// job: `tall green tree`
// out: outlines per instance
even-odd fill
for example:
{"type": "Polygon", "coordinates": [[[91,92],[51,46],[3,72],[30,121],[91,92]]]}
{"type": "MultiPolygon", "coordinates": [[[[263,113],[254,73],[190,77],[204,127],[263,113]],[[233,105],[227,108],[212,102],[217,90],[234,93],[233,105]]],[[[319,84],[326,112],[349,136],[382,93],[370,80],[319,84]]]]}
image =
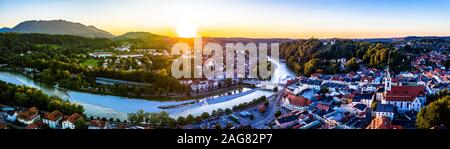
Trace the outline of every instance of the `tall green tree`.
{"type": "Polygon", "coordinates": [[[417,127],[423,129],[432,128],[430,127],[445,125],[443,126],[449,127],[450,125],[450,96],[445,96],[444,98],[440,98],[439,100],[432,102],[427,106],[421,109],[417,116],[416,123],[417,127]]]}

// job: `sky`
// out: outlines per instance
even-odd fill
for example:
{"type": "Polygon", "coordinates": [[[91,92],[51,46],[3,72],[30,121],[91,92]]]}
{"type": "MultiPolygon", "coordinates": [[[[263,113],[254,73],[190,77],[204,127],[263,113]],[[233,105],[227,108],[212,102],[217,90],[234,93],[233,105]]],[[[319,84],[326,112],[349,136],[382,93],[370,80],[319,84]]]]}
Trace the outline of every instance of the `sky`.
{"type": "Polygon", "coordinates": [[[286,38],[371,38],[415,36],[450,36],[450,0],[153,0],[6,0],[0,0],[0,27],[13,27],[22,21],[31,20],[52,20],[61,19],[81,23],[87,25],[92,25],[117,35],[132,31],[143,31],[175,37],[181,34],[190,35],[194,32],[196,36],[221,37],[286,38]]]}

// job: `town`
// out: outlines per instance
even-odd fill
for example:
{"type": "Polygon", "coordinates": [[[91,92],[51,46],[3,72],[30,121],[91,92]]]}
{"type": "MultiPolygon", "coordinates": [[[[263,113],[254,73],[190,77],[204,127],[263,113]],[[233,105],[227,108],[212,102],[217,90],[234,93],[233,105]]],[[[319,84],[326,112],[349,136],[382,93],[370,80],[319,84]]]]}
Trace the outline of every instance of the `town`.
{"type": "MultiPolygon", "coordinates": [[[[437,95],[448,94],[450,71],[448,65],[449,55],[445,52],[447,47],[441,47],[434,50],[429,50],[411,59],[410,65],[415,71],[403,71],[395,73],[389,69],[389,62],[385,69],[370,68],[359,63],[358,70],[339,74],[328,74],[314,73],[309,76],[292,76],[287,79],[284,84],[264,84],[263,82],[252,80],[232,79],[222,80],[218,79],[204,80],[179,80],[184,84],[188,85],[193,94],[206,93],[216,91],[227,84],[227,86],[239,86],[243,85],[273,92],[270,96],[263,96],[250,102],[244,103],[229,109],[217,109],[210,112],[204,112],[196,117],[190,115],[186,118],[182,117],[175,119],[169,117],[167,113],[160,113],[159,119],[155,120],[168,119],[166,124],[160,123],[156,125],[148,120],[137,120],[139,116],[146,117],[146,113],[136,114],[126,120],[87,117],[82,113],[74,113],[67,115],[57,110],[51,111],[42,111],[35,107],[25,108],[12,105],[0,105],[0,128],[21,129],[141,129],[168,128],[201,129],[334,129],[414,129],[418,127],[417,123],[418,113],[435,99],[437,95]]],[[[96,82],[100,84],[105,83],[117,83],[141,85],[137,82],[130,82],[105,78],[97,78],[96,82]]],[[[108,59],[113,54],[96,52],[89,54],[95,58],[108,59]]],[[[423,46],[422,42],[414,43],[398,44],[398,48],[408,45],[423,46]]],[[[337,60],[343,63],[342,68],[348,67],[348,61],[344,58],[337,60]]],[[[437,129],[446,127],[443,125],[431,126],[437,129]]],[[[142,55],[129,55],[133,57],[142,55]]]]}

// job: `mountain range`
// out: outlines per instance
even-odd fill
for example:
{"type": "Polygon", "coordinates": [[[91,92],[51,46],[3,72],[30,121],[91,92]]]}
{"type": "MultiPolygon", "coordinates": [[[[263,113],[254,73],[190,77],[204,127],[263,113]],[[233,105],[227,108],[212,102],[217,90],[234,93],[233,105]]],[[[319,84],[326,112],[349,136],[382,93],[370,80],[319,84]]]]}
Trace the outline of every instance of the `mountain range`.
{"type": "Polygon", "coordinates": [[[27,21],[19,23],[19,24],[12,28],[4,28],[0,29],[0,32],[6,32],[29,33],[41,33],[45,34],[64,35],[71,35],[87,37],[96,38],[112,38],[116,36],[106,31],[97,28],[93,26],[87,26],[80,23],[71,22],[63,20],[51,20],[47,21],[43,20],[30,20],[32,21],[27,21]]]}

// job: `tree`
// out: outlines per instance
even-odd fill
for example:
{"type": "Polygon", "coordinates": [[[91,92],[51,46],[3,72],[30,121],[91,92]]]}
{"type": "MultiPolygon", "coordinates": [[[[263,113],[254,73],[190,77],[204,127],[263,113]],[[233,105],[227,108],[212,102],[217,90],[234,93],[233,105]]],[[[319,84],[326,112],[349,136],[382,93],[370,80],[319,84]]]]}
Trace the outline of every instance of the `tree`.
{"type": "Polygon", "coordinates": [[[269,101],[267,100],[265,100],[264,104],[267,108],[269,105],[269,101]]]}
{"type": "Polygon", "coordinates": [[[226,108],[225,111],[227,114],[231,114],[232,112],[233,111],[229,108],[226,108]]]}
{"type": "Polygon", "coordinates": [[[177,119],[177,123],[180,125],[182,125],[186,124],[186,118],[185,118],[181,116],[180,115],[177,119]]]}
{"type": "Polygon", "coordinates": [[[78,129],[84,129],[86,127],[86,123],[84,119],[82,118],[80,118],[76,120],[75,123],[75,128],[78,129]]]}
{"type": "Polygon", "coordinates": [[[417,127],[423,129],[427,129],[435,126],[439,126],[443,125],[449,128],[450,124],[450,95],[445,97],[431,103],[427,106],[421,109],[417,116],[416,123],[417,127]]]}
{"type": "Polygon", "coordinates": [[[210,116],[209,113],[205,112],[204,112],[201,114],[201,118],[204,119],[210,118],[208,117],[210,116]]]}
{"type": "Polygon", "coordinates": [[[274,115],[276,118],[281,116],[282,115],[281,111],[277,111],[274,115]]]}
{"type": "Polygon", "coordinates": [[[219,124],[215,124],[214,127],[216,129],[222,129],[221,125],[219,124]]]}
{"type": "Polygon", "coordinates": [[[325,87],[321,87],[321,89],[319,91],[320,94],[325,94],[329,92],[330,92],[329,88],[325,87]]]}
{"type": "Polygon", "coordinates": [[[375,100],[374,102],[372,102],[371,106],[373,111],[374,110],[375,110],[377,106],[377,102],[375,100]]]}
{"type": "Polygon", "coordinates": [[[189,123],[193,123],[195,119],[193,115],[189,114],[186,118],[186,122],[189,123]]]}
{"type": "Polygon", "coordinates": [[[304,67],[304,73],[306,76],[310,76],[311,74],[316,73],[320,66],[320,60],[318,59],[312,59],[306,63],[304,67]]]}
{"type": "Polygon", "coordinates": [[[348,61],[347,62],[345,65],[345,67],[348,73],[349,72],[353,71],[355,72],[359,70],[360,68],[360,66],[357,61],[356,58],[353,58],[348,61]]]}
{"type": "Polygon", "coordinates": [[[232,79],[231,78],[227,78],[226,80],[225,78],[225,83],[227,87],[230,87],[232,84],[232,79]]]}
{"type": "Polygon", "coordinates": [[[230,122],[229,121],[226,125],[225,129],[229,129],[233,127],[233,124],[230,122]]]}

